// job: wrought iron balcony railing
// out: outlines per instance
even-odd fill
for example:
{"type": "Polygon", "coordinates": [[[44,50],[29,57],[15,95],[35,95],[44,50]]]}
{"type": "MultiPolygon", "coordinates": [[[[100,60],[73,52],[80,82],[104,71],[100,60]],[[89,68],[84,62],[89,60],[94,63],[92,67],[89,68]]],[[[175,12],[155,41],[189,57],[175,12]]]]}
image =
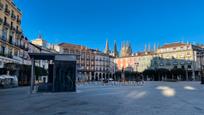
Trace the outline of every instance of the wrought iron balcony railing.
{"type": "Polygon", "coordinates": [[[16,30],[16,34],[22,34],[22,31],[21,31],[17,29],[16,30]]]}
{"type": "Polygon", "coordinates": [[[11,25],[10,30],[15,31],[16,31],[16,29],[13,25],[12,27],[11,25]]]}
{"type": "Polygon", "coordinates": [[[10,45],[11,43],[13,46],[13,42],[12,39],[9,39],[8,43],[9,42],[10,45]]]}
{"type": "Polygon", "coordinates": [[[5,13],[8,17],[10,14],[10,10],[9,9],[5,9],[5,13]]]}
{"type": "Polygon", "coordinates": [[[5,20],[4,22],[4,26],[8,28],[10,27],[9,22],[8,24],[5,20]]]}
{"type": "Polygon", "coordinates": [[[20,24],[21,24],[21,21],[18,17],[17,19],[17,23],[20,24]]]}
{"type": "Polygon", "coordinates": [[[16,20],[16,16],[13,14],[12,13],[11,18],[12,20],[16,20]]]}

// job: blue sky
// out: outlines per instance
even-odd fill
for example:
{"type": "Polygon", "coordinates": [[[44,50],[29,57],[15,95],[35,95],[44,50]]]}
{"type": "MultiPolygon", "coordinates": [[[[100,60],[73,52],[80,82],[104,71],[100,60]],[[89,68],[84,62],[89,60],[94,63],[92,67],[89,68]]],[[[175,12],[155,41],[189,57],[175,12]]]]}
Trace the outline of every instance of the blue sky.
{"type": "Polygon", "coordinates": [[[184,41],[204,43],[204,0],[14,0],[17,6],[21,9],[23,14],[22,25],[25,35],[31,40],[37,37],[40,32],[46,40],[52,43],[56,43],[65,42],[83,45],[93,48],[98,48],[103,51],[105,44],[105,40],[108,39],[109,41],[110,48],[113,48],[114,39],[117,41],[118,49],[120,49],[121,41],[127,41],[131,42],[134,51],[139,51],[144,49],[144,44],[152,44],[157,43],[164,44],[169,42],[184,41]]]}

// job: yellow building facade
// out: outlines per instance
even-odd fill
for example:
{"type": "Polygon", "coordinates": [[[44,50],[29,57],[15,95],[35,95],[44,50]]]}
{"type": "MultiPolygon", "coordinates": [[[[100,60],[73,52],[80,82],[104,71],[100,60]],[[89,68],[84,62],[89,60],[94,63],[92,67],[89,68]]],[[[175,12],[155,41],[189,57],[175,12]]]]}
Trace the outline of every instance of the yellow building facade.
{"type": "Polygon", "coordinates": [[[154,70],[161,69],[166,69],[170,70],[176,68],[181,68],[187,71],[186,72],[187,78],[189,75],[189,79],[195,79],[199,80],[200,78],[200,74],[202,63],[204,64],[204,60],[200,58],[198,54],[202,51],[204,50],[203,47],[196,45],[185,43],[170,43],[158,48],[156,51],[148,52],[141,52],[137,53],[132,56],[126,57],[115,58],[114,62],[115,62],[118,71],[124,69],[128,71],[135,71],[142,72],[148,69],[154,70]]]}

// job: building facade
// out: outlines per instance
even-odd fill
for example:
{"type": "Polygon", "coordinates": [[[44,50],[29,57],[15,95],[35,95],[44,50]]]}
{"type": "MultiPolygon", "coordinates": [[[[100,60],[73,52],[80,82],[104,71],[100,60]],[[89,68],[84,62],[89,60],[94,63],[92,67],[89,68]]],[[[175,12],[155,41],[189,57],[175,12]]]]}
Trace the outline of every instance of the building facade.
{"type": "Polygon", "coordinates": [[[201,68],[201,67],[203,63],[203,57],[200,57],[199,54],[203,49],[202,47],[195,45],[187,43],[170,43],[172,44],[167,44],[160,47],[154,51],[151,52],[147,52],[137,53],[132,56],[125,57],[115,58],[114,62],[116,63],[117,70],[121,70],[123,69],[127,71],[135,71],[142,72],[149,69],[155,70],[163,68],[166,69],[170,70],[176,68],[180,68],[185,70],[186,74],[187,80],[200,80],[201,68]]]}
{"type": "Polygon", "coordinates": [[[37,35],[39,36],[35,39],[31,41],[32,43],[33,44],[46,48],[48,47],[48,42],[47,41],[43,39],[42,35],[37,35]]]}
{"type": "Polygon", "coordinates": [[[116,65],[116,69],[120,71],[122,70],[129,71],[133,71],[142,72],[147,69],[151,66],[151,61],[156,55],[152,52],[139,52],[131,56],[123,57],[115,58],[114,61],[116,65]]]}
{"type": "Polygon", "coordinates": [[[58,45],[61,47],[62,53],[67,54],[73,54],[77,56],[77,79],[80,80],[98,80],[102,78],[106,78],[114,73],[113,70],[114,67],[111,66],[114,65],[112,57],[97,50],[91,49],[84,46],[72,44],[64,43],[62,43],[58,45]]]}
{"type": "Polygon", "coordinates": [[[28,40],[23,34],[21,27],[21,19],[22,15],[20,11],[15,5],[12,0],[1,0],[0,3],[0,67],[3,68],[5,63],[13,63],[24,64],[28,64],[29,62],[27,61],[29,56],[28,55],[27,50],[28,52],[28,40]]]}
{"type": "Polygon", "coordinates": [[[186,70],[186,74],[187,80],[200,80],[201,68],[201,61],[204,59],[199,59],[201,58],[197,55],[203,50],[203,48],[197,45],[195,45],[187,43],[171,43],[173,44],[168,44],[163,46],[159,48],[158,49],[156,53],[157,53],[157,57],[159,57],[159,59],[155,60],[152,61],[152,67],[155,68],[157,67],[169,69],[176,68],[181,68],[185,70],[186,70]]]}
{"type": "MultiPolygon", "coordinates": [[[[53,45],[49,43],[41,37],[43,36],[41,35],[40,35],[35,39],[31,41],[33,42],[29,43],[29,51],[27,52],[32,53],[60,53],[61,50],[60,49],[58,45],[53,45]]],[[[48,69],[49,63],[49,61],[45,60],[37,60],[36,62],[36,66],[43,67],[41,68],[48,69]]]]}

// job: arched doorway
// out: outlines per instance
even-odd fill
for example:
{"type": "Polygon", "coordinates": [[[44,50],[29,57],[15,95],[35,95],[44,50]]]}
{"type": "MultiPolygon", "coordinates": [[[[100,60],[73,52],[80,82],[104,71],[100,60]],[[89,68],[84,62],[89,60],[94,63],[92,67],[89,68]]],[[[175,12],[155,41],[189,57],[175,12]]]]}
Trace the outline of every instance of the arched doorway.
{"type": "Polygon", "coordinates": [[[101,80],[102,76],[101,72],[100,74],[99,72],[99,80],[101,80]]]}
{"type": "Polygon", "coordinates": [[[100,80],[98,78],[98,76],[99,78],[98,73],[95,73],[95,81],[96,81],[100,80]]]}
{"type": "Polygon", "coordinates": [[[95,72],[91,72],[91,81],[94,81],[95,80],[94,76],[95,78],[94,73],[95,72]]]}
{"type": "Polygon", "coordinates": [[[103,79],[105,79],[105,73],[103,73],[103,79]]]}

